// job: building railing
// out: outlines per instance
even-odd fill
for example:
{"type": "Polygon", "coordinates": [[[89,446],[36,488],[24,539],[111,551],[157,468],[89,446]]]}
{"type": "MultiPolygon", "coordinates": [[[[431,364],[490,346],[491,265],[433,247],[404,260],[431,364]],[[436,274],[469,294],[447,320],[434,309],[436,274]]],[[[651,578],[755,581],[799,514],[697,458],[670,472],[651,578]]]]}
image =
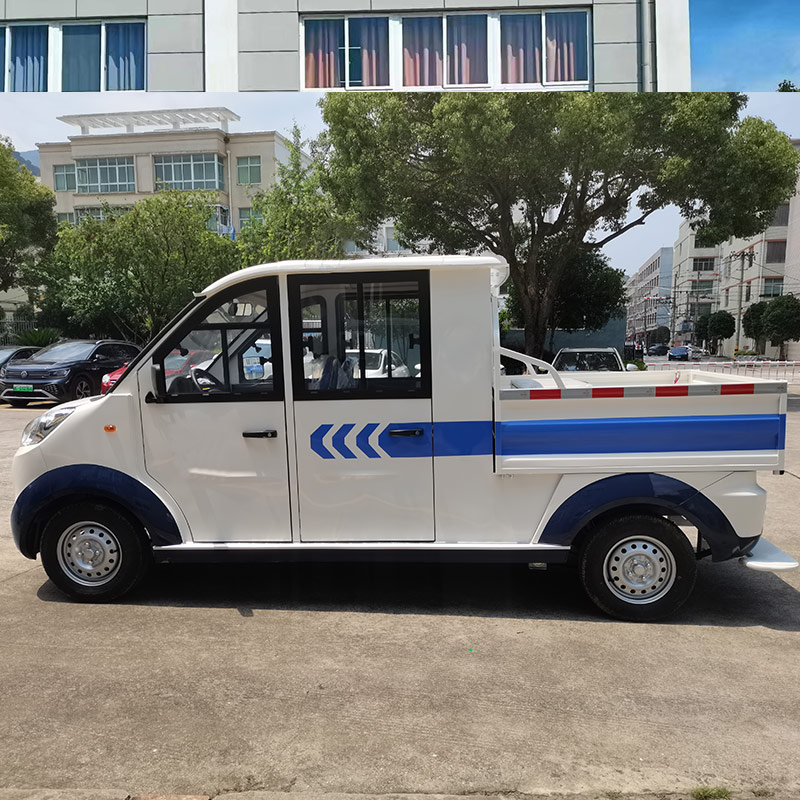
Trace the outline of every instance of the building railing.
{"type": "Polygon", "coordinates": [[[800,361],[702,361],[680,362],[673,361],[661,362],[653,362],[645,359],[648,370],[662,371],[692,369],[718,373],[769,378],[794,382],[795,376],[800,382],[800,361]]]}

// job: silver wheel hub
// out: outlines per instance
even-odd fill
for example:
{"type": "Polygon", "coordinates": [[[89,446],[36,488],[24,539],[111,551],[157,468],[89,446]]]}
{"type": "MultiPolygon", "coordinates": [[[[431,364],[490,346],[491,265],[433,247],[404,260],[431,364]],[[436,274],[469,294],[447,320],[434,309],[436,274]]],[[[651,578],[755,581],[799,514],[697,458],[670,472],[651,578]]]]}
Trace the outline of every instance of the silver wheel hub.
{"type": "Polygon", "coordinates": [[[666,594],[675,582],[676,574],[676,563],[672,552],[658,540],[644,536],[628,537],[617,543],[609,552],[604,562],[603,575],[606,585],[614,595],[628,603],[637,604],[651,603],[666,594]]]}
{"type": "Polygon", "coordinates": [[[59,564],[66,575],[73,581],[82,585],[93,586],[104,584],[111,580],[119,570],[122,558],[118,540],[111,530],[94,522],[87,521],[73,524],[61,534],[57,547],[57,555],[59,564]]]}

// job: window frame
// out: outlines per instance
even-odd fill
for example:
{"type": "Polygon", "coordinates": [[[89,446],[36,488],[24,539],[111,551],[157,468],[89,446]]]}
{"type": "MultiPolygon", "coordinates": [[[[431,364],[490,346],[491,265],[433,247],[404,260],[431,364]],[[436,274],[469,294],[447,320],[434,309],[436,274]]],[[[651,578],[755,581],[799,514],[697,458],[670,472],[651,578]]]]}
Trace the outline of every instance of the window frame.
{"type": "MultiPolygon", "coordinates": [[[[75,159],[76,189],[75,194],[84,197],[111,194],[136,194],[138,182],[135,156],[131,155],[118,156],[113,155],[88,158],[75,159]],[[130,164],[114,164],[112,168],[116,169],[117,180],[115,184],[110,183],[106,185],[127,186],[132,184],[122,184],[119,180],[119,171],[120,167],[126,168],[131,167],[133,171],[133,179],[132,188],[109,190],[103,190],[103,185],[100,174],[102,167],[99,162],[113,160],[118,161],[123,160],[130,160],[130,164]],[[78,180],[78,176],[81,162],[91,162],[96,160],[98,173],[97,191],[91,190],[82,192],[77,188],[81,185],[78,180]]],[[[106,164],[104,168],[108,168],[112,165],[106,164]]],[[[82,167],[87,170],[93,167],[82,167]]]]}
{"type": "Polygon", "coordinates": [[[763,279],[763,292],[760,297],[771,298],[779,297],[783,295],[785,291],[785,276],[765,276],[763,279]],[[780,292],[767,291],[767,286],[773,287],[774,286],[780,286],[780,292]]]}
{"type": "Polygon", "coordinates": [[[77,168],[74,161],[68,164],[53,164],[53,181],[54,191],[59,192],[67,192],[77,194],[77,168]],[[62,176],[68,179],[70,175],[70,169],[73,184],[73,188],[58,189],[58,178],[62,176]],[[57,172],[60,168],[63,172],[57,172]]]}
{"type": "Polygon", "coordinates": [[[788,239],[769,239],[765,241],[764,260],[764,264],[781,265],[785,265],[788,252],[788,239]],[[779,244],[783,245],[783,256],[782,260],[770,260],[769,255],[770,245],[774,245],[779,244]]]}
{"type": "Polygon", "coordinates": [[[100,25],[100,92],[91,91],[90,94],[103,93],[109,91],[148,92],[148,32],[147,17],[91,17],[66,20],[0,20],[0,33],[5,39],[4,63],[0,64],[3,77],[0,93],[14,93],[9,88],[9,79],[11,62],[12,32],[13,27],[43,26],[48,28],[47,77],[47,89],[45,93],[62,91],[63,49],[63,28],[78,25],[100,25]],[[107,85],[107,64],[106,25],[111,24],[137,24],[143,24],[144,30],[143,48],[144,72],[144,84],[142,89],[124,90],[108,90],[107,85]]]}
{"type": "Polygon", "coordinates": [[[260,186],[262,183],[262,162],[260,153],[250,155],[236,156],[237,160],[237,186],[260,186]],[[245,159],[249,160],[246,168],[250,177],[251,171],[256,165],[249,163],[250,159],[258,159],[258,165],[257,163],[259,181],[242,182],[240,179],[240,170],[242,166],[240,162],[245,159]]]}
{"type": "MultiPolygon", "coordinates": [[[[244,281],[203,299],[196,305],[191,307],[189,315],[177,326],[147,355],[153,361],[158,403],[267,402],[285,402],[285,383],[282,338],[282,320],[277,276],[266,276],[244,281]],[[274,390],[270,393],[251,393],[235,394],[231,392],[210,394],[167,395],[166,378],[163,368],[163,362],[166,357],[187,334],[194,330],[245,330],[249,328],[265,327],[250,323],[203,323],[207,316],[221,305],[245,293],[265,290],[269,314],[268,326],[270,334],[273,383],[274,390]]],[[[226,363],[224,370],[227,377],[228,368],[226,363]]]]}
{"type": "Polygon", "coordinates": [[[209,191],[226,192],[225,175],[225,157],[217,153],[209,152],[201,153],[171,153],[153,154],[152,159],[153,176],[155,191],[165,191],[173,189],[179,191],[209,191]],[[192,187],[178,187],[171,183],[157,177],[158,159],[173,159],[170,163],[170,167],[174,168],[176,159],[189,159],[192,171],[192,187]],[[194,185],[194,174],[195,164],[193,159],[200,156],[211,156],[216,159],[215,168],[215,180],[217,185],[213,187],[199,187],[194,185]]]}
{"type": "Polygon", "coordinates": [[[311,92],[382,91],[409,91],[509,90],[518,91],[591,91],[594,85],[594,47],[592,6],[581,4],[560,8],[545,5],[526,8],[489,9],[478,6],[468,9],[452,10],[442,9],[384,13],[309,13],[300,17],[299,34],[300,70],[300,90],[311,92]],[[579,13],[586,14],[588,80],[567,82],[547,81],[546,40],[546,14],[579,13]],[[387,18],[389,27],[389,85],[376,87],[348,86],[349,72],[349,23],[350,18],[387,18]],[[542,83],[502,83],[501,16],[528,15],[541,15],[542,43],[542,83]],[[345,20],[345,85],[340,87],[318,88],[306,86],[305,51],[305,23],[309,20],[340,20],[345,20]],[[403,20],[407,18],[431,18],[442,18],[443,67],[442,84],[419,86],[405,86],[403,79],[403,20]],[[475,84],[450,84],[448,80],[449,62],[447,42],[447,18],[456,16],[485,16],[487,24],[487,82],[475,84]]]}
{"type": "MultiPolygon", "coordinates": [[[[432,378],[430,299],[430,270],[384,270],[315,274],[294,273],[287,276],[290,359],[293,400],[302,402],[335,400],[432,399],[432,378]],[[420,357],[421,372],[419,378],[421,387],[412,390],[373,385],[367,380],[367,389],[319,391],[309,392],[306,386],[300,344],[302,340],[302,308],[299,287],[304,286],[379,283],[395,283],[403,281],[417,281],[419,289],[420,357]]],[[[337,313],[343,299],[339,296],[333,310],[326,301],[326,314],[337,313]]],[[[328,338],[327,326],[323,325],[323,337],[328,338]]],[[[319,301],[319,296],[310,296],[314,301],[319,301]]]]}

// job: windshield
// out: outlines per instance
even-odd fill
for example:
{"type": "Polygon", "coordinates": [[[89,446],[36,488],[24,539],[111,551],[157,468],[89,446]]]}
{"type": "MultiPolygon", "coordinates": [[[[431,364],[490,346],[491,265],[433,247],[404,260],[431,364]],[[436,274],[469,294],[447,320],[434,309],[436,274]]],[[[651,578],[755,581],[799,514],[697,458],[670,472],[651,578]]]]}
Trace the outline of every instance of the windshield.
{"type": "Polygon", "coordinates": [[[621,371],[621,367],[615,354],[610,352],[568,352],[559,354],[554,365],[557,370],[568,371],[621,371]]]}
{"type": "Polygon", "coordinates": [[[12,355],[17,349],[12,347],[10,348],[0,348],[0,366],[4,364],[9,360],[12,355]]]}
{"type": "Polygon", "coordinates": [[[65,342],[48,346],[31,357],[30,361],[52,362],[86,360],[95,348],[95,343],[79,342],[65,342]]]}

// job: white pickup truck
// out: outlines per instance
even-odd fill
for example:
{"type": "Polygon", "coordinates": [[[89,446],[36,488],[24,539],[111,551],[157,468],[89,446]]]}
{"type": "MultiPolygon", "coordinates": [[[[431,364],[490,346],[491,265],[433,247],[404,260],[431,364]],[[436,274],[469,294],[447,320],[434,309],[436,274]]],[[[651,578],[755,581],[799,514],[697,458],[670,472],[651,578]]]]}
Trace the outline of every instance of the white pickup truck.
{"type": "Polygon", "coordinates": [[[12,514],[12,532],[23,555],[41,558],[52,581],[77,600],[105,601],[133,589],[152,562],[340,560],[375,559],[575,564],[589,597],[606,613],[633,621],[657,619],[675,611],[692,592],[698,558],[739,559],[746,568],[788,570],[798,563],[761,538],[766,496],[756,479],[757,470],[783,470],[787,384],[694,371],[560,374],[547,364],[499,347],[498,292],[508,267],[492,257],[452,256],[281,263],[252,267],[227,276],[205,289],[132,363],[108,395],[57,406],[29,424],[11,468],[17,497],[12,514]],[[205,351],[215,356],[184,372],[164,369],[172,353],[205,351]],[[501,355],[527,365],[529,376],[502,375],[501,355]],[[393,353],[384,370],[370,370],[369,353],[393,353]]]}

